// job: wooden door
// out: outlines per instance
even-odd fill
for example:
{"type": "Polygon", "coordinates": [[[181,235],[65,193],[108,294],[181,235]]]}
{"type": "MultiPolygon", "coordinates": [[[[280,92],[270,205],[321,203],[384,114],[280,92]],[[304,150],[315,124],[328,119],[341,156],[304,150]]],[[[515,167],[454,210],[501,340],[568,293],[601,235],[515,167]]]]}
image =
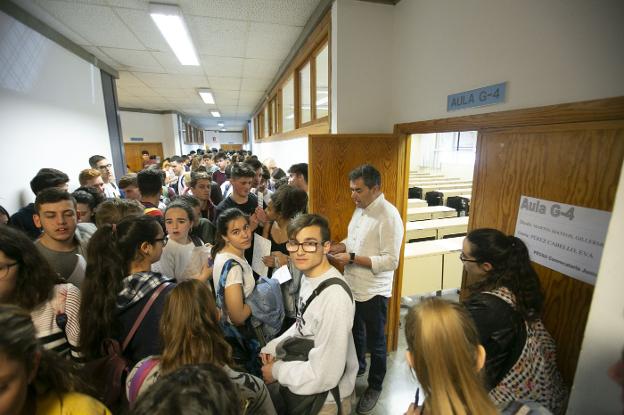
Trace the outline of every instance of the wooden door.
{"type": "Polygon", "coordinates": [[[242,144],[221,144],[220,148],[222,152],[223,151],[235,151],[242,150],[242,144]]]}
{"type": "Polygon", "coordinates": [[[142,151],[145,150],[149,151],[150,155],[154,155],[159,156],[162,160],[164,157],[162,143],[124,143],[125,155],[125,161],[129,171],[135,172],[139,172],[143,167],[142,151]]]}
{"type": "MultiPolygon", "coordinates": [[[[496,228],[508,234],[514,234],[520,196],[525,195],[580,206],[608,211],[612,210],[624,154],[624,121],[607,121],[603,122],[587,122],[481,130],[479,133],[469,229],[488,227],[496,228]]],[[[534,263],[540,278],[545,296],[544,322],[556,341],[558,349],[558,363],[567,384],[572,384],[593,292],[593,286],[534,263]]]]}
{"type": "MultiPolygon", "coordinates": [[[[348,225],[355,207],[350,195],[348,174],[353,168],[366,163],[372,164],[380,171],[382,178],[382,190],[386,199],[397,207],[405,222],[406,211],[407,187],[409,160],[407,137],[388,134],[365,134],[355,135],[341,134],[335,135],[325,134],[323,135],[310,135],[308,141],[309,167],[308,176],[310,212],[320,214],[328,218],[333,240],[340,241],[346,237],[348,225]]],[[[401,278],[403,248],[400,261],[394,280],[392,297],[389,304],[387,330],[389,350],[396,350],[398,337],[401,278]]]]}

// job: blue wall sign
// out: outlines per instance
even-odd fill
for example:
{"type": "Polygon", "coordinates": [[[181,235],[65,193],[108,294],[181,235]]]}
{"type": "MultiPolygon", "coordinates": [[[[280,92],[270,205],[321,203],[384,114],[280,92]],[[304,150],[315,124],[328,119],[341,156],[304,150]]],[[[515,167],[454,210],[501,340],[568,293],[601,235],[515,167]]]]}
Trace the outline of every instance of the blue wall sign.
{"type": "Polygon", "coordinates": [[[142,137],[130,137],[130,141],[135,142],[140,142],[144,141],[144,138],[142,137]]]}
{"type": "Polygon", "coordinates": [[[506,83],[501,83],[459,93],[448,95],[447,102],[447,112],[468,108],[492,105],[504,102],[506,90],[506,83]]]}

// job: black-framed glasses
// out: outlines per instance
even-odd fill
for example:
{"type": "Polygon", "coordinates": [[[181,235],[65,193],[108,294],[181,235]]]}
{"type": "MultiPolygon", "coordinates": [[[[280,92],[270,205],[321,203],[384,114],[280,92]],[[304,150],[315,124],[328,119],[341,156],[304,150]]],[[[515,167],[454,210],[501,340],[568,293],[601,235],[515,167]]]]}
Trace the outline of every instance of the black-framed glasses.
{"type": "Polygon", "coordinates": [[[299,251],[300,245],[304,252],[313,253],[317,251],[319,245],[323,245],[325,242],[305,241],[300,243],[294,240],[290,240],[286,242],[286,248],[288,252],[294,253],[299,251]]]}
{"type": "Polygon", "coordinates": [[[0,280],[6,278],[8,275],[10,268],[11,268],[19,263],[18,262],[14,262],[14,263],[0,265],[0,280]]]}
{"type": "Polygon", "coordinates": [[[98,166],[98,169],[108,169],[112,168],[112,164],[106,164],[108,165],[104,165],[98,166]]]}
{"type": "Polygon", "coordinates": [[[475,259],[470,259],[466,257],[463,253],[460,253],[459,259],[463,262],[471,262],[478,263],[479,261],[475,259]]]}
{"type": "Polygon", "coordinates": [[[164,238],[158,238],[154,239],[154,242],[162,242],[163,247],[167,245],[167,241],[168,241],[167,237],[162,237],[164,238]]]}

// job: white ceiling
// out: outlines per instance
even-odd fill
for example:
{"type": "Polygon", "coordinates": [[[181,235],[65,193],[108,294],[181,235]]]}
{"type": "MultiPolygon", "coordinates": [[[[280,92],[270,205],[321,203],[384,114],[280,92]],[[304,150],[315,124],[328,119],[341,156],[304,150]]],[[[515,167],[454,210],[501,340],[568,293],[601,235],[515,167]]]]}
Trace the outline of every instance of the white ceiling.
{"type": "Polygon", "coordinates": [[[153,110],[175,110],[191,117],[200,127],[217,130],[217,122],[223,121],[228,129],[241,130],[265,92],[320,0],[161,0],[156,2],[178,4],[184,15],[200,60],[200,66],[181,66],[151,19],[148,11],[149,2],[145,0],[21,0],[17,2],[21,7],[120,72],[117,82],[119,104],[121,107],[153,110]],[[195,88],[210,88],[215,98],[216,105],[204,105],[195,88]],[[223,119],[213,118],[208,111],[218,109],[223,119]]]}

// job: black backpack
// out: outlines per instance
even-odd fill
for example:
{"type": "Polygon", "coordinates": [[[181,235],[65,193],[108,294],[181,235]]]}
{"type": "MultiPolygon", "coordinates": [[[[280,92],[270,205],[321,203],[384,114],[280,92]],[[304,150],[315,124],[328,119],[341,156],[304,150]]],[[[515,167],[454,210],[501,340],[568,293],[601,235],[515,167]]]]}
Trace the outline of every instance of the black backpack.
{"type": "Polygon", "coordinates": [[[442,206],[443,204],[444,197],[443,193],[435,191],[431,191],[426,194],[425,199],[427,202],[429,207],[430,206],[442,206]]]}
{"type": "Polygon", "coordinates": [[[410,187],[408,191],[408,198],[412,199],[416,198],[417,199],[422,199],[422,188],[418,187],[410,187]]]}
{"type": "Polygon", "coordinates": [[[448,197],[446,202],[447,206],[456,209],[458,213],[458,216],[468,216],[469,212],[469,202],[466,198],[459,196],[452,196],[448,197]]]}

